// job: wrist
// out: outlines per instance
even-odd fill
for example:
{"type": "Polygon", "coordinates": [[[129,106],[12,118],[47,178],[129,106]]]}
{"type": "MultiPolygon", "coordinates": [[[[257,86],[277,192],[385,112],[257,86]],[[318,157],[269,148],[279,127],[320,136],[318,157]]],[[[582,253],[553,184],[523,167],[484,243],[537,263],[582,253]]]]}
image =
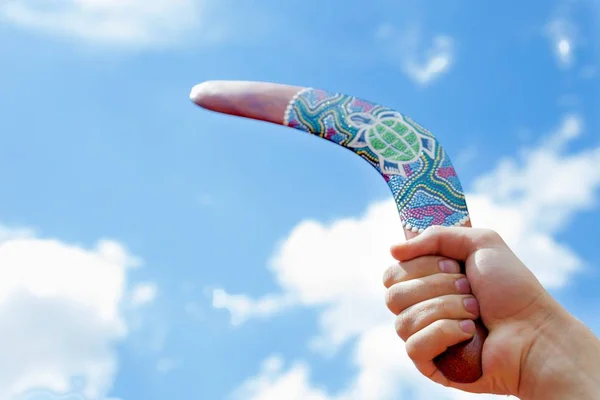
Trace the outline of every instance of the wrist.
{"type": "Polygon", "coordinates": [[[518,393],[521,400],[555,400],[570,399],[579,400],[596,399],[600,397],[600,341],[584,324],[569,313],[552,299],[547,299],[551,304],[544,309],[539,318],[537,327],[533,335],[534,340],[521,362],[521,376],[518,393]]]}

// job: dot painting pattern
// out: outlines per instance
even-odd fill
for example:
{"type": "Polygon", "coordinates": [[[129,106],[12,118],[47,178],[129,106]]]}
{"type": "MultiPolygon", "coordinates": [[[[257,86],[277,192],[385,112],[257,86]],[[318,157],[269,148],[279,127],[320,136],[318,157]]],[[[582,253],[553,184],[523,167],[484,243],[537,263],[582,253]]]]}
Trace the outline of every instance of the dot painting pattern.
{"type": "Polygon", "coordinates": [[[462,225],[470,219],[462,187],[451,162],[445,151],[432,134],[406,116],[389,108],[366,101],[355,97],[309,88],[299,91],[290,102],[284,115],[284,125],[313,134],[353,151],[375,167],[386,181],[394,197],[402,224],[406,229],[415,232],[421,232],[429,226],[436,225],[448,226],[462,225]]]}

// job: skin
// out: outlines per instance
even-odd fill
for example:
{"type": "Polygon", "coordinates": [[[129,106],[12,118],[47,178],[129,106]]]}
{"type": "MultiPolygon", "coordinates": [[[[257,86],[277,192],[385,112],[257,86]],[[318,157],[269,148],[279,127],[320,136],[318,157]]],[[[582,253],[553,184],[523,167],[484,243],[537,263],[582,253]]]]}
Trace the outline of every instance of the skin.
{"type": "Polygon", "coordinates": [[[386,305],[396,316],[396,330],[401,339],[405,341],[407,353],[421,373],[440,384],[469,392],[512,395],[524,400],[597,399],[600,392],[600,340],[584,325],[554,300],[535,277],[514,254],[499,235],[493,231],[462,227],[431,227],[420,235],[391,248],[391,254],[398,262],[388,268],[382,280],[386,288],[386,305]],[[432,360],[448,347],[470,338],[474,331],[473,321],[480,316],[489,331],[483,350],[483,375],[477,382],[470,384],[459,384],[448,381],[436,368],[432,360]],[[466,276],[460,273],[458,264],[455,260],[466,261],[466,276]]]}

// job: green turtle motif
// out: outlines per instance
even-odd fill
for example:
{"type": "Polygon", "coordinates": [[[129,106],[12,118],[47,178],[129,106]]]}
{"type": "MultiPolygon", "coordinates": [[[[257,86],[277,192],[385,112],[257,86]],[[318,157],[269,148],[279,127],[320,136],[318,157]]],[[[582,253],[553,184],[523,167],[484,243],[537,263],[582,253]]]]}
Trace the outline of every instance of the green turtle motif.
{"type": "Polygon", "coordinates": [[[433,159],[435,143],[434,139],[418,131],[405,120],[402,114],[392,111],[388,111],[375,114],[360,112],[349,114],[347,118],[350,125],[360,129],[347,147],[362,148],[367,147],[378,156],[381,170],[384,174],[406,176],[403,166],[414,162],[420,157],[422,153],[427,152],[433,159]]]}

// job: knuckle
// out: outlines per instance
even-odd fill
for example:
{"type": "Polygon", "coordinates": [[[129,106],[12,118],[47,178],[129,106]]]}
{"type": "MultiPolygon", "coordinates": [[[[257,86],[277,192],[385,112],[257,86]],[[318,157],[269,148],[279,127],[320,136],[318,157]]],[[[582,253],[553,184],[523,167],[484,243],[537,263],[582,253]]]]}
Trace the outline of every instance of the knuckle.
{"type": "Polygon", "coordinates": [[[424,317],[429,321],[430,319],[433,322],[448,318],[454,318],[457,314],[457,309],[455,296],[451,295],[445,295],[430,300],[427,305],[423,308],[422,313],[424,317]]]}
{"type": "Polygon", "coordinates": [[[451,334],[451,330],[449,328],[448,320],[439,320],[434,323],[433,330],[433,336],[437,339],[435,340],[440,340],[440,341],[447,337],[451,334]]]}
{"type": "Polygon", "coordinates": [[[445,285],[444,284],[445,279],[441,279],[437,278],[438,279],[434,279],[431,286],[434,294],[436,297],[441,295],[443,294],[445,285]]]}
{"type": "Polygon", "coordinates": [[[439,302],[438,307],[440,311],[440,314],[447,318],[455,316],[457,314],[457,310],[456,305],[455,307],[456,302],[449,299],[439,299],[439,302]]]}
{"type": "Polygon", "coordinates": [[[406,342],[405,346],[405,350],[409,358],[414,361],[419,361],[421,357],[421,353],[422,353],[420,344],[418,339],[413,338],[409,338],[406,342]]]}
{"type": "Polygon", "coordinates": [[[432,225],[425,229],[426,230],[422,233],[429,236],[436,236],[441,234],[445,231],[445,227],[437,225],[432,225]]]}
{"type": "Polygon", "coordinates": [[[444,308],[445,298],[445,296],[437,296],[439,297],[432,298],[428,303],[426,307],[426,310],[430,313],[435,313],[436,315],[441,314],[444,308]]]}
{"type": "Polygon", "coordinates": [[[388,289],[385,294],[385,302],[388,308],[392,313],[397,314],[400,312],[399,299],[402,294],[400,285],[395,284],[388,289]]]}
{"type": "Polygon", "coordinates": [[[435,298],[423,303],[422,308],[419,310],[418,315],[421,319],[427,319],[432,315],[433,315],[437,314],[438,306],[439,301],[440,303],[440,298],[435,298]]]}
{"type": "Polygon", "coordinates": [[[482,232],[481,236],[483,241],[487,244],[497,244],[502,242],[503,241],[499,233],[493,230],[489,229],[483,229],[482,232]]]}
{"type": "Polygon", "coordinates": [[[410,336],[406,341],[405,349],[409,358],[416,362],[425,361],[429,361],[428,357],[431,355],[431,346],[435,347],[435,343],[442,343],[447,341],[448,337],[452,336],[451,321],[442,319],[432,323],[426,328],[427,330],[426,334],[410,336]]]}
{"type": "Polygon", "coordinates": [[[423,329],[439,316],[438,299],[434,299],[410,307],[398,314],[395,323],[395,329],[399,336],[405,341],[411,336],[421,329],[423,329]]]}
{"type": "Polygon", "coordinates": [[[456,279],[457,275],[453,274],[437,274],[432,277],[431,282],[431,289],[434,296],[432,297],[438,297],[449,294],[454,290],[453,283],[456,279]]]}
{"type": "Polygon", "coordinates": [[[414,298],[420,290],[418,285],[413,282],[401,282],[393,285],[386,291],[386,303],[390,311],[396,315],[415,304],[414,298]]]}
{"type": "Polygon", "coordinates": [[[385,293],[385,303],[390,310],[391,310],[391,306],[393,303],[394,299],[394,295],[393,290],[394,292],[394,288],[392,285],[385,293]]]}
{"type": "Polygon", "coordinates": [[[405,341],[411,336],[412,332],[412,319],[407,315],[407,311],[399,314],[396,318],[395,323],[395,329],[399,337],[404,341],[405,341]]]}
{"type": "Polygon", "coordinates": [[[393,266],[389,266],[384,272],[382,276],[382,280],[383,284],[386,288],[389,288],[391,285],[393,274],[393,266]]]}
{"type": "Polygon", "coordinates": [[[399,273],[400,267],[399,263],[395,263],[391,265],[384,271],[382,279],[384,286],[387,288],[391,287],[394,283],[397,283],[400,274],[399,273]]]}

